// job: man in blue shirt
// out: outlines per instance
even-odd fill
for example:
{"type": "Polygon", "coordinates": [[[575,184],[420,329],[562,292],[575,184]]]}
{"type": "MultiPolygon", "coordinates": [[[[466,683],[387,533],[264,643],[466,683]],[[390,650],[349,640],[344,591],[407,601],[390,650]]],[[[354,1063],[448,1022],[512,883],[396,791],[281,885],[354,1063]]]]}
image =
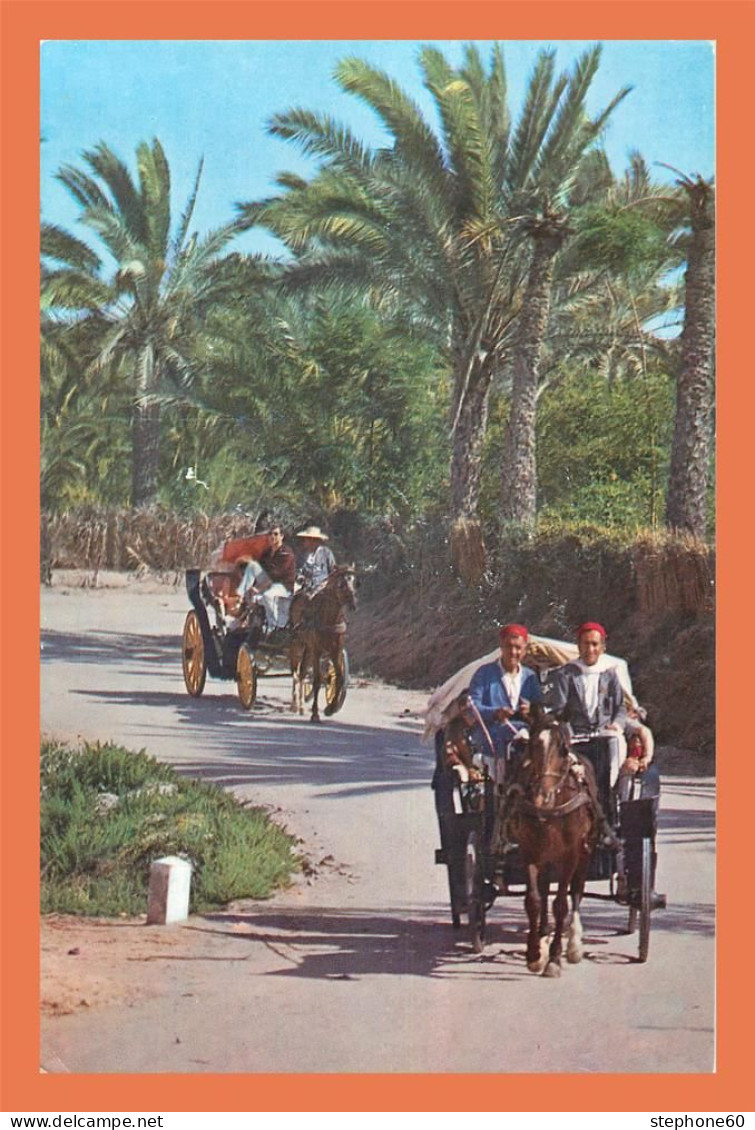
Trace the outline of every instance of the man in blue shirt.
{"type": "Polygon", "coordinates": [[[480,744],[491,767],[493,777],[499,784],[502,780],[511,744],[527,726],[531,704],[543,700],[538,675],[522,664],[528,641],[528,628],[519,624],[507,624],[499,632],[500,655],[498,660],[481,666],[473,675],[469,690],[470,698],[479,717],[478,728],[481,732],[480,744]]]}

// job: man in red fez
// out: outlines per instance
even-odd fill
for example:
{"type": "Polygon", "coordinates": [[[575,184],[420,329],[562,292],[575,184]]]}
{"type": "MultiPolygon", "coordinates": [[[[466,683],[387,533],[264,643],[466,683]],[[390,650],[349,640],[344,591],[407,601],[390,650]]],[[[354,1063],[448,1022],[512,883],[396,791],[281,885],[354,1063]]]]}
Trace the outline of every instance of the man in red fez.
{"type": "MultiPolygon", "coordinates": [[[[599,622],[588,621],[582,624],[577,633],[579,659],[562,667],[557,674],[551,705],[567,719],[573,734],[598,734],[609,739],[610,785],[616,788],[620,801],[629,799],[634,773],[641,772],[641,797],[654,800],[654,814],[658,807],[660,792],[660,776],[656,765],[652,763],[652,736],[637,718],[628,718],[623,690],[616,670],[606,655],[606,630],[599,622]],[[632,756],[625,762],[627,747],[626,738],[630,740],[632,756]]],[[[603,814],[597,806],[602,833],[606,831],[603,814]]],[[[652,899],[661,905],[663,896],[658,896],[653,889],[652,899]]],[[[655,875],[655,852],[653,848],[653,883],[655,875]]],[[[604,843],[611,837],[605,835],[604,843]]]]}
{"type": "MultiPolygon", "coordinates": [[[[623,731],[626,721],[624,694],[615,668],[605,656],[606,629],[598,622],[584,622],[577,631],[578,659],[565,665],[557,672],[554,687],[552,705],[557,712],[566,714],[574,733],[587,733],[600,730],[618,734],[623,731]]],[[[613,785],[618,774],[618,758],[611,774],[613,785]]]]}
{"type": "Polygon", "coordinates": [[[498,660],[481,666],[473,675],[469,690],[470,700],[479,717],[483,740],[481,744],[487,758],[493,762],[493,775],[496,780],[502,780],[506,760],[510,752],[511,743],[520,736],[526,736],[531,703],[541,701],[542,696],[538,675],[523,664],[529,636],[527,628],[520,624],[510,623],[501,628],[499,633],[500,655],[498,660]]]}

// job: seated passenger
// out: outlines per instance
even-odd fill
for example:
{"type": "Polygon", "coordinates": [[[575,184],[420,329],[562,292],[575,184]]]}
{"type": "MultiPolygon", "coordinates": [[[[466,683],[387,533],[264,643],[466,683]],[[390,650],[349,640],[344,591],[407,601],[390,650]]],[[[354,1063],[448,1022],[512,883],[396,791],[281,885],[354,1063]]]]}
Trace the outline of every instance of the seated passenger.
{"type": "Polygon", "coordinates": [[[237,592],[246,604],[260,605],[264,608],[267,630],[285,627],[287,623],[296,574],[295,554],[283,541],[283,535],[280,525],[275,525],[271,531],[272,545],[258,560],[249,560],[237,592]]]}
{"type": "Polygon", "coordinates": [[[329,538],[316,526],[310,526],[295,535],[302,542],[303,554],[300,564],[297,578],[301,584],[304,591],[310,595],[317,591],[326,581],[336,566],[335,558],[331,550],[324,544],[329,538]]]}
{"type": "Polygon", "coordinates": [[[573,735],[595,734],[609,738],[611,788],[616,784],[621,763],[626,755],[626,746],[623,735],[627,719],[623,690],[617,672],[605,655],[606,631],[598,622],[586,622],[581,625],[577,633],[579,659],[566,664],[556,672],[549,705],[567,720],[573,735]]]}
{"type": "Polygon", "coordinates": [[[555,711],[563,715],[574,735],[593,734],[607,738],[609,742],[609,784],[612,789],[617,787],[619,801],[628,800],[631,793],[632,778],[640,769],[643,773],[641,796],[654,799],[656,810],[660,791],[660,777],[656,766],[651,764],[654,745],[651,730],[640,721],[636,711],[627,714],[623,689],[616,669],[605,655],[606,635],[604,627],[596,622],[586,622],[578,628],[577,639],[580,658],[565,665],[557,671],[549,704],[555,711]],[[633,756],[627,764],[627,738],[632,744],[633,756]]]}
{"type": "Polygon", "coordinates": [[[630,716],[627,720],[626,728],[627,746],[627,755],[620,768],[618,782],[618,799],[623,802],[632,798],[634,778],[639,773],[641,777],[640,799],[650,798],[654,800],[654,810],[657,814],[660,792],[660,775],[657,765],[653,762],[654,742],[651,730],[637,719],[630,716]]]}
{"type": "Polygon", "coordinates": [[[481,751],[475,737],[479,738],[478,716],[471,705],[469,691],[465,690],[458,697],[456,701],[458,713],[444,728],[442,765],[445,769],[457,772],[463,782],[482,779],[481,751]]]}
{"type": "Polygon", "coordinates": [[[542,696],[540,684],[536,673],[521,664],[528,643],[528,628],[518,624],[508,624],[499,631],[500,655],[497,661],[482,665],[473,675],[469,690],[471,702],[478,715],[478,727],[481,733],[481,745],[493,779],[498,784],[502,784],[506,771],[506,764],[512,753],[512,742],[528,736],[527,725],[531,703],[541,702],[542,696]]]}
{"type": "Polygon", "coordinates": [[[574,734],[601,733],[610,740],[610,784],[613,789],[618,783],[620,800],[627,799],[631,788],[631,778],[640,769],[647,774],[643,782],[643,796],[659,796],[660,780],[656,765],[651,765],[654,748],[653,736],[649,728],[641,722],[636,709],[627,712],[624,693],[617,672],[605,654],[606,632],[601,624],[587,621],[578,630],[577,637],[580,659],[563,665],[556,674],[550,705],[558,712],[564,714],[574,734]],[[627,741],[632,742],[633,756],[627,766],[627,741]]]}

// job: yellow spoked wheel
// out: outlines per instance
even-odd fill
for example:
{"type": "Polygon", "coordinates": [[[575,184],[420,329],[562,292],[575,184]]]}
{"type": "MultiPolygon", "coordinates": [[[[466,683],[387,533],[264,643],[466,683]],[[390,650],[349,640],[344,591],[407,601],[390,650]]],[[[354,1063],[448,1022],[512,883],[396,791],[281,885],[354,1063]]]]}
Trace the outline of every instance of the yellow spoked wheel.
{"type": "Polygon", "coordinates": [[[326,707],[324,713],[330,717],[341,709],[345,701],[349,670],[347,653],[344,648],[339,654],[335,662],[330,659],[323,660],[323,668],[322,675],[325,686],[326,707]]]}
{"type": "Polygon", "coordinates": [[[206,682],[207,666],[204,644],[200,623],[196,612],[192,609],[187,615],[184,626],[182,641],[182,661],[184,681],[188,692],[192,697],[199,697],[202,693],[206,682]]]}
{"type": "Polygon", "coordinates": [[[252,652],[248,644],[244,643],[239,649],[237,658],[236,671],[237,686],[239,698],[242,705],[246,710],[250,710],[254,703],[257,693],[257,673],[252,652]]]}

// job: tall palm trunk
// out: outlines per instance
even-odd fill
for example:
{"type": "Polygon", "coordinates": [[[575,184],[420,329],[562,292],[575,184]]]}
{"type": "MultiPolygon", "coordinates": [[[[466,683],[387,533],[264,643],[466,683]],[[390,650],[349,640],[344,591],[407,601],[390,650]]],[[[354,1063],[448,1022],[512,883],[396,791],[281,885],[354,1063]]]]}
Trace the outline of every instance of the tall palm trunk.
{"type": "Polygon", "coordinates": [[[710,458],[715,318],[715,201],[713,187],[699,178],[695,182],[685,179],[681,183],[689,195],[692,233],[685,279],[685,313],[681,344],[681,368],[677,381],[676,412],[665,524],[670,528],[689,532],[700,538],[705,537],[707,512],[706,501],[710,458]]]}
{"type": "Polygon", "coordinates": [[[132,506],[137,507],[147,505],[155,499],[159,483],[159,469],[161,449],[161,432],[160,405],[153,403],[141,404],[137,403],[134,407],[132,422],[132,506]]]}
{"type": "Polygon", "coordinates": [[[563,241],[565,231],[558,225],[547,221],[532,228],[534,249],[513,350],[513,374],[511,411],[504,450],[501,501],[501,516],[504,521],[513,522],[528,528],[534,527],[536,515],[536,411],[539,367],[542,347],[549,316],[555,256],[563,241]]]}
{"type": "Polygon", "coordinates": [[[153,501],[158,490],[161,447],[161,406],[154,398],[158,381],[158,368],[152,344],[148,343],[140,352],[137,364],[136,382],[137,388],[132,420],[132,506],[137,507],[146,505],[153,501]]]}
{"type": "Polygon", "coordinates": [[[453,437],[451,468],[451,514],[453,519],[476,517],[481,480],[483,447],[487,424],[491,378],[490,365],[475,361],[460,409],[453,437]]]}

